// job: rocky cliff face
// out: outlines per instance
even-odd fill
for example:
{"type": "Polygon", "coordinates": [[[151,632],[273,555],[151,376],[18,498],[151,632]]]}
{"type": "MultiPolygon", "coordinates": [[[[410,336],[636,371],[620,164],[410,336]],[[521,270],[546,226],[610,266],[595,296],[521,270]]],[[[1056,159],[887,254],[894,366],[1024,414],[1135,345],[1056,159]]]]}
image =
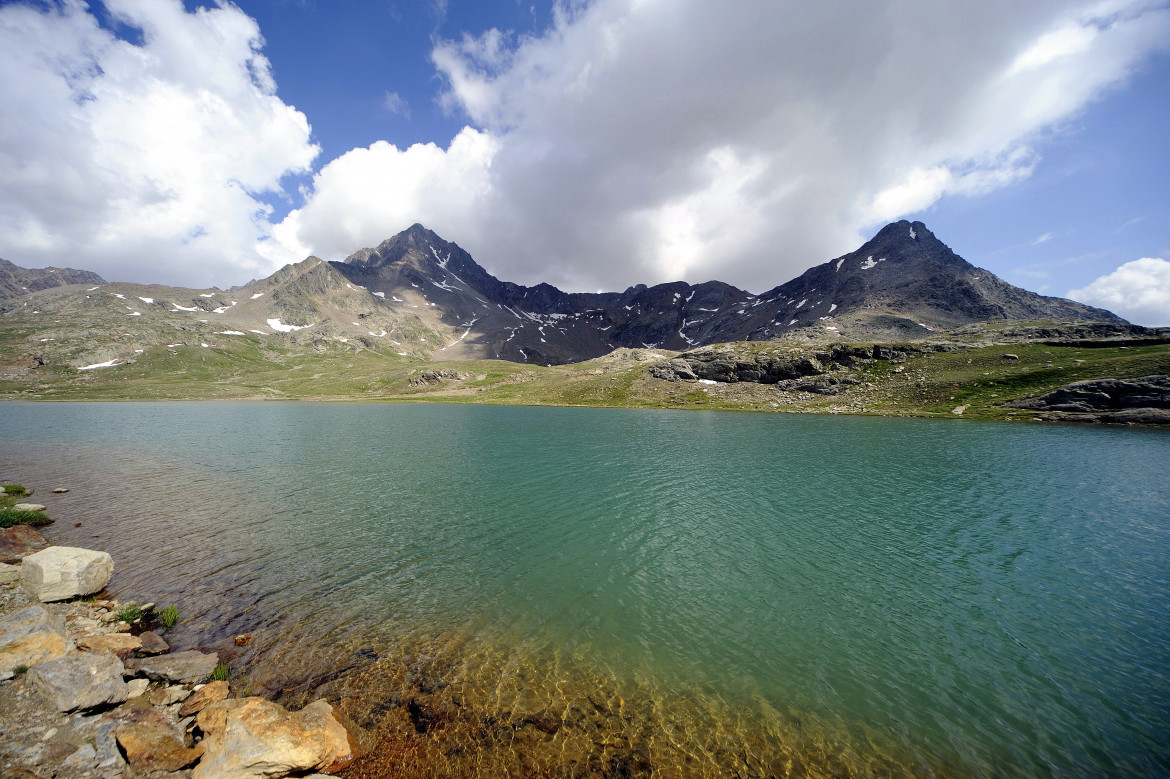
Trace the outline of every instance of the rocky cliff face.
{"type": "Polygon", "coordinates": [[[1067,300],[1041,296],[1011,285],[957,256],[919,221],[891,223],[857,251],[811,268],[798,278],[758,296],[715,280],[694,286],[684,282],[632,287],[621,293],[570,294],[546,284],[529,287],[500,281],[477,264],[467,252],[418,224],[374,248],[361,250],[333,266],[353,282],[381,294],[389,305],[433,310],[447,326],[464,330],[461,339],[437,356],[491,358],[545,364],[581,361],[624,347],[684,350],[721,342],[819,337],[858,340],[923,338],[934,332],[988,321],[1051,320],[1126,325],[1117,315],[1067,300]]]}

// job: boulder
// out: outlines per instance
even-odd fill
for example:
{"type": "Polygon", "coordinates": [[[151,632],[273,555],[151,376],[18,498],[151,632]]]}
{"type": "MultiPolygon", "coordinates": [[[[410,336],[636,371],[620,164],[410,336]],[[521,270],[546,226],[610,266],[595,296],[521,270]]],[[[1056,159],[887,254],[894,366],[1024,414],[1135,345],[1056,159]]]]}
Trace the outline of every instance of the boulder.
{"type": "Polygon", "coordinates": [[[145,631],[139,637],[141,644],[138,650],[140,654],[149,655],[156,655],[168,652],[170,648],[166,641],[151,631],[145,631]]]}
{"type": "Polygon", "coordinates": [[[60,658],[39,663],[28,672],[28,678],[58,711],[65,712],[90,709],[120,703],[127,699],[128,689],[123,679],[124,669],[122,662],[115,655],[103,653],[75,653],[60,658]]]}
{"type": "Polygon", "coordinates": [[[289,712],[279,705],[258,697],[216,701],[199,713],[197,723],[204,733],[204,757],[192,774],[192,779],[251,779],[255,777],[282,777],[294,773],[337,770],[353,757],[346,731],[333,715],[332,707],[323,700],[316,701],[298,712],[289,712]]]}
{"type": "Polygon", "coordinates": [[[0,679],[10,679],[16,666],[32,667],[41,662],[62,657],[73,651],[73,644],[67,635],[61,620],[53,617],[41,606],[33,605],[0,619],[0,679]]]}
{"type": "Polygon", "coordinates": [[[196,748],[186,748],[183,743],[181,734],[174,728],[166,724],[144,723],[124,723],[116,729],[115,736],[132,770],[142,773],[158,771],[170,772],[177,771],[194,763],[199,759],[203,750],[196,748]]]}
{"type": "Polygon", "coordinates": [[[79,649],[90,651],[112,653],[124,659],[142,646],[141,638],[125,633],[113,633],[109,634],[86,635],[76,639],[79,649]]]}
{"type": "Polygon", "coordinates": [[[127,682],[128,694],[128,699],[132,699],[144,695],[148,690],[150,683],[149,679],[142,678],[138,678],[127,682]]]}
{"type": "Polygon", "coordinates": [[[41,504],[27,503],[18,503],[13,506],[12,510],[17,511],[46,512],[47,507],[41,504]]]}
{"type": "Polygon", "coordinates": [[[0,533],[0,562],[11,564],[20,563],[24,557],[49,547],[49,542],[30,526],[24,525],[16,525],[0,533]]]}
{"type": "Polygon", "coordinates": [[[230,691],[230,685],[225,681],[214,681],[201,688],[184,701],[178,712],[178,717],[186,717],[198,713],[214,702],[227,699],[230,691]]]}
{"type": "Polygon", "coordinates": [[[68,493],[70,489],[61,487],[51,489],[53,494],[61,494],[68,493]]]}
{"type": "Polygon", "coordinates": [[[141,675],[159,681],[189,684],[202,682],[212,674],[218,664],[218,653],[203,654],[195,649],[171,654],[142,658],[134,658],[126,662],[126,669],[134,675],[141,675]]]}
{"type": "Polygon", "coordinates": [[[108,553],[72,547],[53,546],[25,557],[22,562],[22,585],[26,591],[43,602],[63,600],[100,591],[107,585],[114,570],[113,559],[108,553]]]}

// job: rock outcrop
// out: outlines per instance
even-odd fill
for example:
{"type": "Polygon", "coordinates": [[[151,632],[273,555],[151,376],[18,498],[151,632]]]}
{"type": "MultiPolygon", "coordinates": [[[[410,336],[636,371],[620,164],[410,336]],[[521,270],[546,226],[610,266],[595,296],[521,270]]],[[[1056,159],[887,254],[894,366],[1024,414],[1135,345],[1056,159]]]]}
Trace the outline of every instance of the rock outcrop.
{"type": "Polygon", "coordinates": [[[114,570],[113,560],[108,553],[72,547],[53,546],[25,557],[22,562],[22,585],[26,591],[43,602],[57,601],[98,592],[107,585],[114,570]]]}
{"type": "Polygon", "coordinates": [[[1142,424],[1170,424],[1170,375],[1154,375],[1133,379],[1104,379],[1075,382],[1041,396],[1009,402],[1008,406],[1063,415],[1079,421],[1100,421],[1142,424]]]}
{"type": "Polygon", "coordinates": [[[262,698],[250,697],[214,702],[198,714],[197,723],[205,735],[203,742],[204,756],[192,774],[192,779],[245,779],[286,776],[295,773],[337,769],[353,758],[345,728],[334,718],[332,708],[326,701],[318,700],[298,712],[289,712],[279,705],[262,698]]]}

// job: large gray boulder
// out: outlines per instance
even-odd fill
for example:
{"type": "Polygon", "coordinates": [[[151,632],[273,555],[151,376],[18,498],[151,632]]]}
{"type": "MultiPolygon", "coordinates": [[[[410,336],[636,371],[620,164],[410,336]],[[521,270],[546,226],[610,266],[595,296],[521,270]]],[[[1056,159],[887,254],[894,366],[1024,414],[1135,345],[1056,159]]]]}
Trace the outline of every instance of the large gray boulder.
{"type": "Polygon", "coordinates": [[[208,679],[218,664],[218,653],[205,654],[196,650],[180,652],[153,657],[129,659],[126,663],[127,670],[134,675],[141,675],[159,681],[188,684],[198,683],[208,679]]]}
{"type": "Polygon", "coordinates": [[[72,547],[53,546],[23,558],[21,584],[28,593],[43,602],[57,601],[98,592],[107,585],[114,570],[113,559],[108,553],[72,547]]]}
{"type": "Polygon", "coordinates": [[[123,663],[115,655],[106,653],[75,653],[57,659],[39,663],[28,672],[28,678],[58,711],[65,712],[90,709],[120,703],[127,699],[128,689],[123,679],[124,669],[123,663]]]}
{"type": "Polygon", "coordinates": [[[11,678],[15,668],[19,666],[32,667],[39,663],[64,656],[73,651],[73,643],[66,634],[62,620],[51,616],[43,607],[34,605],[0,618],[0,680],[11,678]]]}

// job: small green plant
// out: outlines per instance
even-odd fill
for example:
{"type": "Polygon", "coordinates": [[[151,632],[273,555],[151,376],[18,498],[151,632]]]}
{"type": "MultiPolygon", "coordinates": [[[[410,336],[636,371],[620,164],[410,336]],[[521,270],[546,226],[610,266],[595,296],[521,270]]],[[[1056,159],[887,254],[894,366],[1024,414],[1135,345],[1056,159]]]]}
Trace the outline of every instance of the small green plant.
{"type": "Polygon", "coordinates": [[[35,511],[15,510],[11,508],[0,508],[0,528],[8,528],[13,526],[22,524],[32,526],[41,526],[50,524],[54,521],[45,515],[44,512],[35,511]]]}
{"type": "Polygon", "coordinates": [[[219,663],[214,670],[211,676],[212,681],[225,681],[230,682],[231,678],[231,671],[229,666],[224,663],[219,663]]]}
{"type": "Polygon", "coordinates": [[[15,496],[23,496],[29,494],[27,490],[24,486],[17,483],[3,484],[3,490],[6,495],[15,496]]]}
{"type": "Polygon", "coordinates": [[[160,624],[164,630],[168,630],[174,627],[178,622],[180,618],[180,612],[176,605],[172,604],[160,610],[157,614],[158,619],[160,624]]]}
{"type": "Polygon", "coordinates": [[[19,664],[13,669],[13,673],[14,677],[18,677],[26,673],[29,669],[29,665],[19,664]]]}
{"type": "Polygon", "coordinates": [[[119,621],[125,622],[131,624],[137,621],[143,617],[145,613],[138,604],[129,604],[117,610],[116,615],[119,621]]]}

